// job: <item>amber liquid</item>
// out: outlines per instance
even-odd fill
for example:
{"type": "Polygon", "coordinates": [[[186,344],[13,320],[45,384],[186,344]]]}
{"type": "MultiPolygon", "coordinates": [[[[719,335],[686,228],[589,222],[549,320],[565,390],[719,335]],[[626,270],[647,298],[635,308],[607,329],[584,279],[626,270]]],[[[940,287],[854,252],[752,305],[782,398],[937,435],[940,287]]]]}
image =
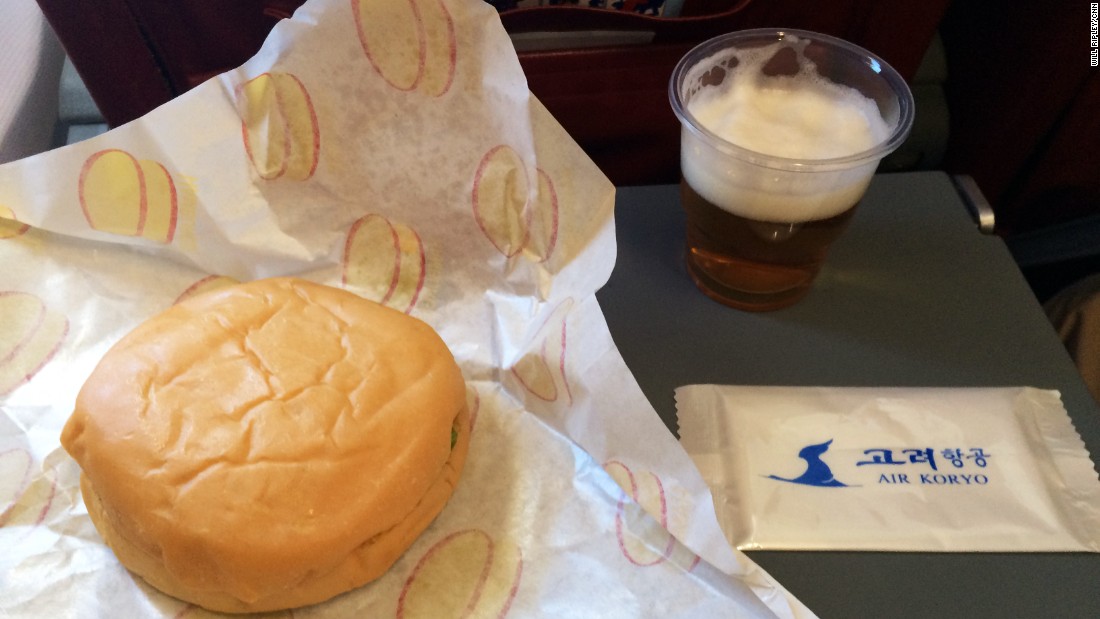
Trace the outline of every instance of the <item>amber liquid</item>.
{"type": "Polygon", "coordinates": [[[824,261],[829,246],[846,228],[855,210],[855,205],[834,217],[797,223],[780,223],[752,220],[728,212],[713,205],[693,190],[686,181],[681,181],[681,201],[687,217],[687,264],[689,272],[698,287],[710,297],[729,306],[752,311],[769,311],[794,304],[807,294],[824,261]]]}

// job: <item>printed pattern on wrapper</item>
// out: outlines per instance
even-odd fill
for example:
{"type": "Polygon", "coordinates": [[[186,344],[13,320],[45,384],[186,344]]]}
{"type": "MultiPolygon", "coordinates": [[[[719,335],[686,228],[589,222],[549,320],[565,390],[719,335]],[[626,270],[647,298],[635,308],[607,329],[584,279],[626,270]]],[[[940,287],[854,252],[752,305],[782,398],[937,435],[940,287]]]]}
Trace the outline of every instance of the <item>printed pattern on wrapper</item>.
{"type": "Polygon", "coordinates": [[[238,105],[242,120],[242,139],[250,162],[261,179],[271,181],[279,179],[302,181],[310,179],[316,172],[320,158],[321,138],[317,114],[308,90],[299,78],[292,74],[279,72],[266,72],[242,84],[237,88],[238,105]]]}
{"type": "Polygon", "coordinates": [[[506,145],[498,145],[484,155],[477,169],[473,183],[472,202],[474,216],[482,233],[501,254],[509,259],[526,250],[535,262],[543,262],[549,259],[557,244],[559,228],[559,209],[558,200],[551,177],[543,169],[536,169],[532,174],[514,149],[506,145]],[[537,186],[532,200],[532,181],[537,186]]]}
{"type": "Polygon", "coordinates": [[[167,244],[174,240],[180,220],[180,197],[179,188],[172,175],[163,164],[150,160],[140,160],[128,152],[118,149],[107,149],[95,153],[86,160],[80,172],[78,184],[79,202],[85,218],[92,229],[121,235],[142,237],[167,244]]]}
{"type": "Polygon", "coordinates": [[[15,447],[0,448],[0,527],[5,525],[18,500],[22,495],[31,480],[34,461],[30,453],[23,448],[15,447]]]}
{"type": "Polygon", "coordinates": [[[31,227],[27,224],[19,222],[12,210],[4,205],[0,205],[0,240],[11,239],[25,234],[31,227]]]}
{"type": "Polygon", "coordinates": [[[422,555],[403,585],[397,604],[396,619],[432,619],[438,617],[448,617],[458,619],[502,619],[507,616],[521,584],[523,569],[522,553],[519,547],[507,540],[499,539],[480,529],[469,529],[451,533],[436,543],[422,555]]]}
{"type": "Polygon", "coordinates": [[[352,0],[355,23],[362,48],[372,67],[391,88],[406,92],[415,91],[430,97],[440,97],[449,91],[454,80],[457,61],[457,45],[454,22],[442,0],[352,0]]]}
{"type": "Polygon", "coordinates": [[[8,532],[3,539],[10,549],[25,543],[33,536],[46,530],[45,525],[59,514],[65,506],[60,497],[62,493],[57,480],[58,474],[54,464],[37,462],[32,454],[25,446],[0,444],[0,534],[8,532]]]}
{"type": "Polygon", "coordinates": [[[418,233],[409,226],[377,214],[369,214],[356,221],[348,231],[344,247],[342,281],[343,286],[361,291],[365,297],[408,314],[412,312],[424,290],[427,272],[427,257],[424,245],[418,233]]]}
{"type": "Polygon", "coordinates": [[[0,291],[0,319],[5,327],[0,332],[0,396],[8,394],[21,385],[30,381],[57,353],[68,332],[69,324],[65,316],[49,309],[41,299],[29,293],[10,291],[0,291]]]}
{"type": "Polygon", "coordinates": [[[525,354],[511,367],[511,372],[526,392],[539,399],[548,402],[562,402],[572,405],[573,397],[569,382],[566,364],[568,344],[567,319],[575,301],[571,298],[566,298],[554,308],[536,331],[525,354]]]}
{"type": "Polygon", "coordinates": [[[615,532],[621,552],[628,561],[637,567],[650,567],[669,561],[683,566],[689,573],[699,564],[700,558],[678,542],[670,531],[670,514],[679,515],[675,508],[669,505],[669,497],[659,476],[651,471],[640,471],[636,473],[624,463],[613,459],[604,464],[604,470],[618,483],[624,494],[618,501],[615,519],[615,532]],[[665,537],[664,543],[653,546],[645,534],[645,521],[625,508],[628,498],[633,501],[658,520],[663,530],[660,534],[665,537]],[[654,547],[661,548],[658,553],[654,547]]]}

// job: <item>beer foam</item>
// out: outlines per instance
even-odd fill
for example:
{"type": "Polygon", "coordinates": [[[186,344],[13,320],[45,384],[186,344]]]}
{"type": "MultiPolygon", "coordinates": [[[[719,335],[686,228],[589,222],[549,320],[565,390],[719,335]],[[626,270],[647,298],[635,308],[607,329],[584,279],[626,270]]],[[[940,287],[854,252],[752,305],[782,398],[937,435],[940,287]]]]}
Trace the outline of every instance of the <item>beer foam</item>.
{"type": "MultiPolygon", "coordinates": [[[[696,122],[727,142],[756,153],[772,157],[813,161],[841,158],[862,153],[889,139],[893,129],[881,116],[876,102],[853,88],[835,83],[819,75],[813,63],[797,53],[797,71],[778,75],[765,75],[764,68],[789,41],[751,50],[735,50],[737,62],[719,86],[706,86],[703,71],[694,73],[695,91],[686,108],[696,122]]],[[[854,205],[862,196],[878,162],[877,157],[846,170],[814,171],[794,171],[744,163],[729,164],[729,158],[716,152],[703,138],[685,129],[682,167],[685,178],[707,201],[738,215],[765,221],[794,222],[833,217],[854,205]]],[[[696,66],[703,68],[734,64],[728,60],[707,59],[696,66]]]]}

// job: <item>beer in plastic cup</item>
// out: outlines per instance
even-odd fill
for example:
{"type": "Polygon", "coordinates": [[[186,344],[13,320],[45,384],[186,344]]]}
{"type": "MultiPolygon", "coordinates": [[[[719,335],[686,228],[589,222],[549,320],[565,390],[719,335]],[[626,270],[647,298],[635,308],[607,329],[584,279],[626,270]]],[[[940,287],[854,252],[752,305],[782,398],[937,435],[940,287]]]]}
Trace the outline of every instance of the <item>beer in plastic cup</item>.
{"type": "Polygon", "coordinates": [[[687,220],[687,269],[698,287],[713,299],[736,308],[761,311],[777,309],[797,302],[807,293],[821,267],[830,244],[844,231],[882,158],[896,149],[906,138],[913,122],[914,102],[906,82],[884,61],[858,46],[830,36],[805,31],[760,29],[729,33],[700,44],[681,59],[670,80],[670,101],[681,123],[681,197],[687,220]]]}

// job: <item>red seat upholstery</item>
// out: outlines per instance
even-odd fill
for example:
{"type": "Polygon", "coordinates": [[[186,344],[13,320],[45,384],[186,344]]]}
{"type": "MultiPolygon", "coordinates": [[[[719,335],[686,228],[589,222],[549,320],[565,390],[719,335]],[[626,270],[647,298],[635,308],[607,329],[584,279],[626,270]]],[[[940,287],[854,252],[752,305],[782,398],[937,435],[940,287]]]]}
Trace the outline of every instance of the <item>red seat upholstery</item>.
{"type": "MultiPolygon", "coordinates": [[[[874,0],[832,0],[813,3],[813,13],[799,0],[685,0],[681,18],[663,19],[613,11],[580,8],[548,7],[507,11],[501,17],[509,32],[619,30],[653,32],[652,40],[646,44],[520,53],[531,90],[614,182],[621,185],[670,182],[678,179],[678,125],[667,101],[667,82],[676,61],[692,45],[722,32],[742,28],[779,25],[828,32],[875,50],[907,77],[914,74],[948,0],[898,0],[887,4],[874,0]]],[[[303,0],[44,0],[38,0],[108,123],[116,126],[139,116],[218,73],[238,66],[256,52],[277,20],[291,14],[303,0]]]]}

